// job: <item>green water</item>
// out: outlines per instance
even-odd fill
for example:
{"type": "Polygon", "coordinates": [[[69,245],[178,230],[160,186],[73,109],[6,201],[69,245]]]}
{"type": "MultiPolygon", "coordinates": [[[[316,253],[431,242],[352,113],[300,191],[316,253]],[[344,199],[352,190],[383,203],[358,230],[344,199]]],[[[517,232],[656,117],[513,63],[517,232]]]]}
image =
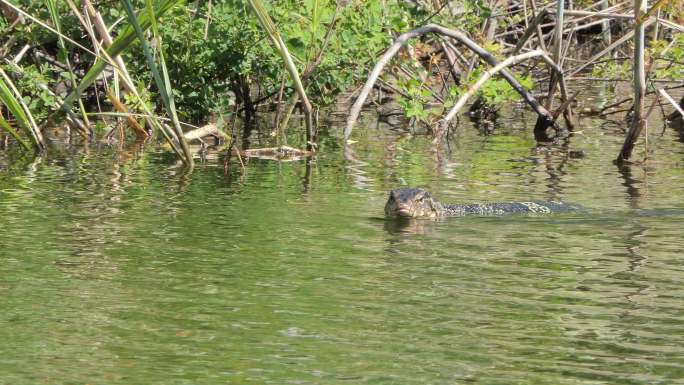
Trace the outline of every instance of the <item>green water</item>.
{"type": "Polygon", "coordinates": [[[385,129],[358,129],[354,144],[345,151],[336,139],[339,129],[322,139],[322,150],[307,170],[306,162],[249,161],[244,174],[234,162],[226,170],[221,159],[201,164],[187,176],[172,161],[151,151],[136,154],[105,149],[55,151],[48,157],[16,161],[9,167],[6,154],[0,157],[0,384],[684,384],[684,266],[682,257],[684,217],[684,146],[671,130],[652,129],[650,148],[657,163],[620,170],[611,163],[621,143],[620,124],[588,119],[566,146],[537,147],[530,132],[533,120],[527,112],[506,111],[494,135],[484,137],[468,122],[454,136],[450,152],[436,153],[427,138],[399,136],[385,129]],[[535,217],[456,218],[400,224],[381,219],[386,191],[404,184],[425,186],[445,202],[509,201],[519,199],[558,199],[587,206],[587,212],[535,217]],[[567,154],[582,149],[587,156],[576,160],[567,154]]]}

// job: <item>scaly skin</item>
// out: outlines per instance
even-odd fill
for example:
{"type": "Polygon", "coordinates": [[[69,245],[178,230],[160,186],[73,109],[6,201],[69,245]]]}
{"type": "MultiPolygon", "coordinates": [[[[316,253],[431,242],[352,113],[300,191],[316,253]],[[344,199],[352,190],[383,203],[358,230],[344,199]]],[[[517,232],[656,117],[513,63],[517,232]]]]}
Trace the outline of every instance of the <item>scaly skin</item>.
{"type": "Polygon", "coordinates": [[[558,202],[543,202],[539,201],[523,202],[497,203],[471,204],[443,204],[435,200],[427,190],[416,188],[400,189],[391,191],[385,209],[386,215],[390,217],[405,217],[409,218],[430,217],[465,216],[490,216],[510,214],[515,213],[532,214],[575,211],[581,208],[575,205],[558,202]]]}

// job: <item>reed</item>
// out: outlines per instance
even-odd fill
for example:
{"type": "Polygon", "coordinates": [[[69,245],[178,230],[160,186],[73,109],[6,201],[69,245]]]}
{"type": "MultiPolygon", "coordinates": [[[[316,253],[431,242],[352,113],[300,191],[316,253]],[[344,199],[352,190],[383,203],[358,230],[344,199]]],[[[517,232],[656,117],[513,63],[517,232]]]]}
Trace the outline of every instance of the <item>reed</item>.
{"type": "MultiPolygon", "coordinates": [[[[112,43],[110,47],[106,49],[104,53],[97,56],[95,61],[76,88],[65,98],[62,109],[70,109],[73,104],[88,87],[91,86],[107,67],[107,65],[113,64],[109,58],[113,58],[124,52],[138,38],[134,25],[129,25],[120,31],[117,37],[112,43]]],[[[136,18],[136,23],[142,31],[148,30],[152,23],[152,19],[156,19],[160,17],[174,6],[182,2],[182,0],[160,0],[155,3],[153,18],[147,11],[136,18]]]]}
{"type": "Polygon", "coordinates": [[[122,0],[129,22],[133,27],[136,35],[141,44],[146,60],[154,79],[164,106],[172,120],[175,137],[174,139],[179,142],[183,153],[183,161],[188,167],[193,167],[193,158],[179,122],[175,107],[173,94],[166,67],[163,51],[163,45],[161,40],[161,36],[158,32],[156,24],[155,10],[154,6],[150,0],[146,0],[146,13],[142,13],[148,17],[154,38],[159,42],[158,46],[159,60],[161,67],[161,72],[158,66],[145,36],[144,37],[143,29],[136,16],[130,0],[122,0]]]}
{"type": "MultiPolygon", "coordinates": [[[[59,52],[60,52],[60,56],[64,58],[70,78],[73,86],[76,87],[76,76],[73,70],[69,57],[67,48],[62,31],[61,19],[57,9],[57,5],[55,0],[45,0],[45,3],[49,11],[51,21],[57,32],[59,52]]],[[[86,134],[91,135],[90,126],[85,108],[80,98],[78,101],[79,112],[85,123],[84,127],[86,130],[86,134]]]]}
{"type": "Polygon", "coordinates": [[[282,39],[274,23],[260,0],[247,0],[258,19],[261,26],[266,32],[282,58],[286,69],[291,77],[298,95],[301,100],[303,109],[306,116],[307,134],[307,147],[313,150],[313,135],[312,106],[306,93],[305,89],[291,55],[286,45],[282,39]]]}
{"type": "MultiPolygon", "coordinates": [[[[41,151],[45,150],[45,144],[42,136],[29,109],[23,101],[19,92],[9,76],[0,67],[0,102],[6,106],[8,110],[14,117],[18,125],[29,134],[36,149],[41,151]]],[[[21,143],[27,150],[29,147],[25,141],[21,139],[17,131],[12,128],[7,121],[3,118],[1,126],[7,132],[21,143]]]]}

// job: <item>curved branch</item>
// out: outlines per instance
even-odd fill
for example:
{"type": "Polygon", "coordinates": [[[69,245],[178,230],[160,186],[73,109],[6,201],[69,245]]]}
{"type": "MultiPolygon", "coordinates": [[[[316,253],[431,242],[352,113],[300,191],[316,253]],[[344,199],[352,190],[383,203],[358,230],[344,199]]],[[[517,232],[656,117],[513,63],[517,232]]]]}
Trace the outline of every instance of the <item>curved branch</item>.
{"type": "MultiPolygon", "coordinates": [[[[399,50],[409,39],[429,33],[434,33],[452,38],[460,42],[483,59],[484,61],[493,66],[497,66],[499,63],[494,56],[469,38],[464,33],[433,24],[430,24],[405,33],[399,36],[378,61],[373,69],[359,95],[352,107],[351,107],[344,133],[345,139],[348,139],[362,107],[378,77],[386,65],[399,50]]],[[[553,117],[531,94],[524,90],[522,86],[509,71],[501,68],[500,73],[536,113],[550,125],[555,125],[553,117]]]]}
{"type": "Polygon", "coordinates": [[[442,122],[447,123],[453,119],[463,107],[469,98],[473,96],[485,83],[488,80],[494,75],[507,67],[536,56],[544,56],[547,54],[542,50],[539,49],[515,56],[509,57],[492,68],[484,72],[480,78],[472,85],[468,89],[459,99],[449,111],[441,120],[442,122]]]}

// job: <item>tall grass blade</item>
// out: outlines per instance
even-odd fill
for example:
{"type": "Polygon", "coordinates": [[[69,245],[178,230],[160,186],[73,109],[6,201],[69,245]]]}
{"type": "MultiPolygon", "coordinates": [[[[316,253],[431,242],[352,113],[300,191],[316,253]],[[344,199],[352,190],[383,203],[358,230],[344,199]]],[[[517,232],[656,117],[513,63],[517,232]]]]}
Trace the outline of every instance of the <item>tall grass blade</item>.
{"type": "MultiPolygon", "coordinates": [[[[71,109],[71,107],[80,94],[93,83],[106,67],[110,63],[102,57],[99,57],[77,86],[65,99],[61,109],[71,109]]],[[[125,51],[137,37],[136,33],[133,26],[129,25],[122,30],[112,44],[106,51],[107,56],[111,58],[115,57],[125,51]]],[[[154,7],[155,11],[154,18],[158,18],[174,6],[184,2],[184,0],[157,0],[154,7]]],[[[143,13],[136,19],[140,29],[144,31],[150,27],[152,18],[147,13],[143,13]]]]}
{"type": "MultiPolygon", "coordinates": [[[[153,34],[159,41],[158,48],[159,46],[160,64],[161,66],[165,89],[169,104],[169,109],[174,129],[185,155],[189,159],[188,163],[191,168],[193,164],[192,154],[190,152],[184,133],[181,128],[176,109],[175,104],[172,87],[170,81],[164,55],[164,51],[161,36],[158,32],[156,20],[152,17],[152,26],[153,34]]],[[[148,11],[152,14],[153,10],[151,0],[146,0],[148,11]]]]}
{"type": "MultiPolygon", "coordinates": [[[[136,17],[130,0],[121,0],[128,17],[130,23],[133,27],[140,42],[149,67],[152,73],[164,106],[171,115],[176,138],[180,144],[184,154],[184,161],[188,166],[192,166],[193,162],[192,155],[185,139],[176,114],[175,109],[172,92],[166,71],[163,80],[148,43],[144,35],[143,30],[136,17]]],[[[140,16],[147,14],[151,26],[156,25],[154,17],[155,12],[152,4],[148,1],[147,12],[140,16]]],[[[163,55],[160,59],[164,68],[163,55]]],[[[159,35],[155,34],[156,39],[160,39],[159,35]]]]}
{"type": "Polygon", "coordinates": [[[4,118],[0,114],[0,128],[4,129],[7,133],[8,133],[27,150],[31,150],[31,146],[22,138],[4,118]]]}
{"type": "Polygon", "coordinates": [[[312,127],[312,108],[306,93],[297,69],[286,45],[279,34],[275,25],[260,0],[248,0],[261,25],[267,33],[283,59],[286,69],[290,74],[294,83],[297,92],[302,101],[304,111],[307,116],[307,134],[308,148],[311,144],[313,134],[312,127]]]}
{"type": "Polygon", "coordinates": [[[247,0],[254,11],[260,23],[271,39],[285,63],[286,68],[293,80],[296,89],[305,106],[305,109],[311,110],[311,105],[307,97],[297,69],[287,47],[279,34],[275,25],[260,0],[247,0]]]}
{"type": "Polygon", "coordinates": [[[6,106],[11,114],[15,117],[18,125],[25,130],[30,133],[36,147],[40,150],[44,150],[45,148],[42,136],[31,115],[27,107],[20,98],[18,91],[7,74],[0,68],[0,102],[6,106]]]}
{"type": "MultiPolygon", "coordinates": [[[[54,27],[57,31],[59,49],[60,53],[63,57],[67,67],[73,87],[77,87],[76,78],[69,57],[67,48],[63,37],[61,25],[61,21],[55,0],[45,0],[45,2],[49,11],[52,22],[54,27]]],[[[84,120],[87,133],[90,134],[90,126],[83,103],[79,100],[79,109],[84,120]]]]}

